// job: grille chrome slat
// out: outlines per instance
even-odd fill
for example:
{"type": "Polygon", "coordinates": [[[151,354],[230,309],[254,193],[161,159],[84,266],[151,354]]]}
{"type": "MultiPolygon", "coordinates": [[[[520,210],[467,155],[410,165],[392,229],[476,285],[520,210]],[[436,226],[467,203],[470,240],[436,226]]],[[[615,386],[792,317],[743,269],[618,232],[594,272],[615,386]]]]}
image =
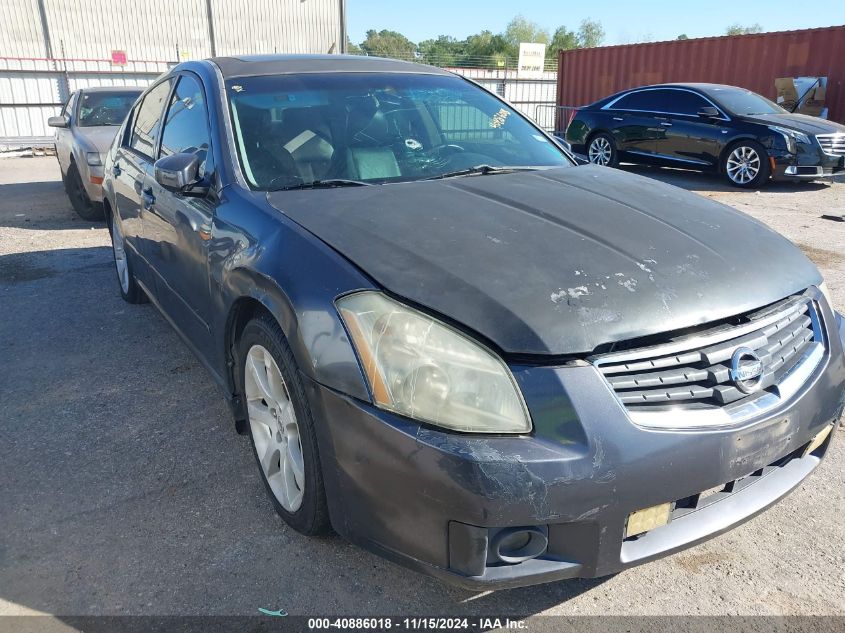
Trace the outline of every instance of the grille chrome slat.
{"type": "Polygon", "coordinates": [[[830,134],[824,134],[816,135],[816,138],[821,148],[826,154],[836,156],[841,156],[845,155],[845,133],[834,133],[830,134]]]}
{"type": "MultiPolygon", "coordinates": [[[[733,324],[701,328],[693,334],[669,339],[663,344],[597,356],[590,359],[603,375],[621,403],[640,421],[652,414],[669,414],[677,420],[684,411],[695,411],[697,427],[711,425],[702,421],[702,415],[708,411],[721,412],[715,418],[729,424],[731,409],[750,411],[748,404],[766,398],[767,403],[779,393],[779,382],[794,374],[799,366],[812,361],[813,368],[804,367],[801,375],[817,366],[823,355],[823,342],[817,309],[809,291],[753,313],[732,320],[733,324]],[[755,351],[763,366],[760,390],[750,395],[732,381],[729,369],[734,352],[742,346],[755,351]]],[[[671,426],[664,420],[654,426],[671,426]]]]}

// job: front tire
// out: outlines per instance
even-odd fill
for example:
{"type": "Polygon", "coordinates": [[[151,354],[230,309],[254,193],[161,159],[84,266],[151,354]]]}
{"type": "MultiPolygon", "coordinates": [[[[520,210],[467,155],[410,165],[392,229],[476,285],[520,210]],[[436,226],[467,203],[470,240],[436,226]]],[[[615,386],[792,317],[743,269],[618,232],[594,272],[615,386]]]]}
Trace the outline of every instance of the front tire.
{"type": "Polygon", "coordinates": [[[618,166],[618,153],[615,142],[612,136],[606,133],[599,133],[590,139],[587,148],[587,156],[590,163],[602,166],[614,167],[618,166]]]}
{"type": "Polygon", "coordinates": [[[103,205],[92,202],[86,191],[80,174],[76,164],[72,162],[69,167],[65,181],[66,192],[75,211],[81,218],[87,221],[93,221],[102,220],[104,216],[103,209],[103,205]]]}
{"type": "Polygon", "coordinates": [[[735,187],[746,188],[759,188],[768,181],[771,171],[768,154],[763,146],[754,141],[744,140],[733,145],[726,151],[722,161],[722,172],[729,183],[735,187]]]}
{"type": "Polygon", "coordinates": [[[245,327],[238,343],[240,386],[247,408],[249,432],[262,479],[276,511],[288,525],[299,532],[309,536],[325,533],[330,527],[314,422],[295,360],[278,323],[270,315],[264,314],[252,320],[245,327]]]}

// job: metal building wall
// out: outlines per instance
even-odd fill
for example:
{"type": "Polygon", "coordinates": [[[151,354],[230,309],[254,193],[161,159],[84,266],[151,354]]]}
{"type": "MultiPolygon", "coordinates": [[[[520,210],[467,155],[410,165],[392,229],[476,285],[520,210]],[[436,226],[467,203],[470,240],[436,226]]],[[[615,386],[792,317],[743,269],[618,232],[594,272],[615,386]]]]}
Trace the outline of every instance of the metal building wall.
{"type": "Polygon", "coordinates": [[[42,58],[48,56],[44,43],[44,39],[38,7],[38,0],[0,0],[0,57],[15,57],[42,58]]]}
{"type": "Polygon", "coordinates": [[[559,58],[557,106],[583,106],[618,91],[643,85],[668,82],[709,82],[741,86],[773,99],[775,95],[774,80],[779,77],[828,76],[826,101],[831,119],[845,122],[845,26],[748,35],[706,38],[561,51],[559,58]]]}
{"type": "Polygon", "coordinates": [[[341,3],[337,0],[289,0],[281,2],[277,0],[242,0],[236,3],[229,0],[210,0],[217,55],[277,53],[339,53],[342,41],[342,34],[340,10],[341,3]],[[255,15],[268,16],[266,20],[254,20],[255,15]]]}
{"type": "Polygon", "coordinates": [[[26,145],[49,144],[54,132],[45,125],[47,117],[57,114],[71,92],[81,87],[105,85],[146,85],[175,62],[219,55],[270,53],[339,53],[345,37],[345,0],[145,0],[120,4],[110,0],[0,0],[0,150],[26,145]],[[128,63],[122,66],[111,64],[111,51],[125,51],[128,63]]]}
{"type": "Polygon", "coordinates": [[[210,51],[206,15],[206,4],[204,0],[143,0],[136,2],[116,2],[109,0],[43,0],[54,57],[77,59],[108,59],[112,50],[125,50],[129,60],[178,60],[178,51],[186,51],[191,58],[210,57],[210,51]]]}

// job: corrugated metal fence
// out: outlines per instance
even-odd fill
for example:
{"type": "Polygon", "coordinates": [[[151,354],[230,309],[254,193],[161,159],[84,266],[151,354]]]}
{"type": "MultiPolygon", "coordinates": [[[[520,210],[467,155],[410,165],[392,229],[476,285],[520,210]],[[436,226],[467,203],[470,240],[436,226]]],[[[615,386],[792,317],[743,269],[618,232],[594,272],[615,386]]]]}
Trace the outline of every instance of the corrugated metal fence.
{"type": "Polygon", "coordinates": [[[670,82],[707,82],[742,86],[772,99],[776,98],[774,80],[779,77],[828,76],[826,101],[831,119],[845,122],[845,25],[827,28],[637,44],[561,51],[559,55],[557,106],[583,106],[618,91],[643,85],[670,82]]]}
{"type": "Polygon", "coordinates": [[[323,53],[340,52],[345,37],[344,0],[246,0],[237,3],[224,0],[151,0],[117,5],[108,0],[0,0],[0,151],[17,146],[48,144],[53,135],[45,120],[58,112],[72,91],[82,87],[101,85],[146,85],[178,60],[205,58],[216,55],[273,53],[323,53]],[[128,62],[124,65],[111,64],[111,51],[124,51],[128,62]]]}

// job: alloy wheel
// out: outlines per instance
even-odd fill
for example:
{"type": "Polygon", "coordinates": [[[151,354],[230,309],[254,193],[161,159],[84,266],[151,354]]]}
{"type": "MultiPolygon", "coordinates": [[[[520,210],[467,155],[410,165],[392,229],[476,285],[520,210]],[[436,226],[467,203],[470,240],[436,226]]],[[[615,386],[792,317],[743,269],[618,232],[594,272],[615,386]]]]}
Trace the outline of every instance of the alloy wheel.
{"type": "Polygon", "coordinates": [[[124,242],[119,223],[113,218],[111,234],[115,264],[120,285],[124,295],[129,294],[129,275],[127,257],[124,245],[124,242]]]}
{"type": "Polygon", "coordinates": [[[754,148],[745,145],[741,145],[733,150],[729,156],[726,165],[726,170],[729,178],[734,182],[741,185],[747,184],[754,180],[760,172],[761,164],[760,156],[754,148]]]}
{"type": "Polygon", "coordinates": [[[588,158],[591,163],[602,166],[606,166],[610,164],[612,156],[612,148],[608,140],[604,136],[599,136],[590,143],[588,151],[588,158]]]}
{"type": "Polygon", "coordinates": [[[245,386],[248,416],[253,440],[262,471],[275,497],[285,510],[292,513],[297,511],[302,504],[305,485],[305,472],[303,454],[296,414],[287,387],[277,364],[268,350],[260,345],[253,345],[248,352],[245,365],[245,386]]]}

